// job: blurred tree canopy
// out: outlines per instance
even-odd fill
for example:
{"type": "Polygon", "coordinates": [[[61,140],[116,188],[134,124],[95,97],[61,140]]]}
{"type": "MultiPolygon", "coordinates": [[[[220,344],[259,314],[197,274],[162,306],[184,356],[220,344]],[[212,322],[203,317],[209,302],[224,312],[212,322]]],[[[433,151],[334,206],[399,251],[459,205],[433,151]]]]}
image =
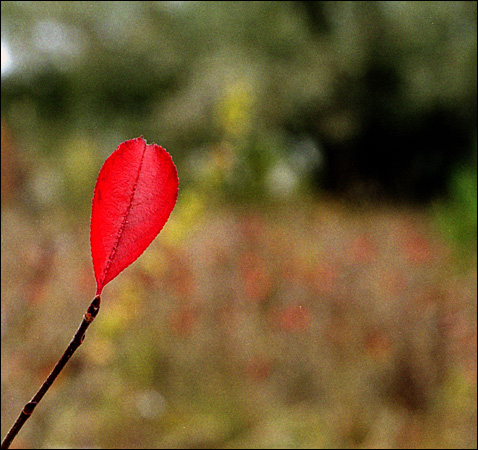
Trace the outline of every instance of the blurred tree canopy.
{"type": "Polygon", "coordinates": [[[167,148],[179,163],[183,186],[196,181],[220,194],[251,198],[270,194],[284,196],[305,186],[315,186],[357,198],[425,201],[445,192],[457,165],[476,163],[476,2],[45,2],[22,2],[2,1],[2,48],[11,55],[11,65],[2,68],[2,126],[23,151],[19,159],[34,160],[38,170],[44,157],[55,168],[60,192],[82,199],[88,169],[107,156],[120,141],[141,135],[167,148]]]}

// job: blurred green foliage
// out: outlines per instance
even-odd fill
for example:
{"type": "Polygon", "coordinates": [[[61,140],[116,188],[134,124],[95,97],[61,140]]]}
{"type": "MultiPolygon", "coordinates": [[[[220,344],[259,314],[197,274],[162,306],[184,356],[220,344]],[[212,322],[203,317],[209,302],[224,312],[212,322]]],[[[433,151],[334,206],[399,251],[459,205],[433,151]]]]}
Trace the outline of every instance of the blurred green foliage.
{"type": "Polygon", "coordinates": [[[445,201],[441,201],[435,205],[435,213],[439,224],[444,233],[454,242],[458,250],[459,265],[462,269],[467,267],[470,263],[470,259],[476,259],[477,243],[477,176],[476,165],[477,161],[476,154],[476,137],[475,139],[475,151],[472,165],[460,166],[455,168],[451,180],[451,190],[450,197],[445,201]]]}
{"type": "MultiPolygon", "coordinates": [[[[89,204],[89,190],[80,172],[76,181],[71,178],[71,161],[65,166],[66,141],[89,149],[92,165],[97,166],[121,141],[141,135],[166,147],[179,164],[183,186],[197,183],[196,162],[223,163],[208,171],[217,196],[233,193],[233,200],[285,195],[318,185],[357,199],[425,200],[442,192],[450,182],[454,165],[467,161],[476,124],[476,3],[472,2],[253,2],[56,2],[2,2],[2,43],[11,54],[11,63],[2,74],[2,117],[25,160],[47,159],[62,186],[77,185],[77,200],[89,204]]],[[[55,194],[68,206],[72,198],[70,189],[59,188],[55,194]]],[[[76,199],[70,209],[78,210],[76,199]]],[[[35,198],[27,189],[25,196],[35,198]]],[[[85,153],[83,147],[73,152],[85,153]]]]}

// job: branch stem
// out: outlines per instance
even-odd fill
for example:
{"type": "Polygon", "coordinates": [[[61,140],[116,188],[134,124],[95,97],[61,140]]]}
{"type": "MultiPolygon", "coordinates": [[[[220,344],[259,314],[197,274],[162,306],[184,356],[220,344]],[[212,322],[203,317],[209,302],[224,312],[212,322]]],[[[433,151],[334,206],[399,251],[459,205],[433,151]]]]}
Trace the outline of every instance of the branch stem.
{"type": "Polygon", "coordinates": [[[82,343],[87,329],[98,313],[100,306],[100,296],[96,295],[87,310],[79,327],[67,348],[47,378],[33,398],[25,405],[19,416],[5,437],[1,445],[1,449],[8,449],[11,443],[32,413],[34,409],[43,397],[61,371],[73,354],[82,343]]]}

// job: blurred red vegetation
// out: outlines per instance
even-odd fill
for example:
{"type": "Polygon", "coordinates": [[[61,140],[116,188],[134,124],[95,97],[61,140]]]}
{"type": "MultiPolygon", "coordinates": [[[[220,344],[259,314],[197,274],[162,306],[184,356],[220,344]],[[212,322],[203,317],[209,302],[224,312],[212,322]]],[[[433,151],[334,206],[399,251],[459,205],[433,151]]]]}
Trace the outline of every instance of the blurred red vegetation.
{"type": "MultiPolygon", "coordinates": [[[[284,208],[271,212],[219,211],[203,219],[184,241],[173,245],[159,238],[149,250],[147,271],[138,263],[105,289],[100,326],[93,328],[73,370],[74,378],[66,377],[50,398],[62,408],[69,408],[68,393],[84,390],[84,384],[75,384],[79,377],[86,377],[89,395],[110,406],[112,397],[127,412],[121,397],[130,398],[132,389],[154,389],[167,399],[166,415],[155,419],[154,426],[162,431],[152,445],[167,444],[175,424],[183,420],[169,416],[186,403],[189,410],[205,408],[217,415],[227,414],[224,424],[233,423],[217,441],[234,446],[235,429],[249,443],[268,444],[260,438],[280,410],[291,426],[313,430],[297,446],[369,447],[444,446],[473,447],[476,441],[476,403],[476,267],[459,276],[451,265],[450,249],[434,235],[425,213],[390,210],[363,212],[360,216],[334,204],[316,205],[316,211],[284,208]],[[89,356],[98,341],[111,348],[107,364],[98,364],[98,356],[89,356]],[[117,320],[126,317],[133,304],[135,321],[117,320]],[[116,380],[106,391],[100,380],[116,380]],[[97,373],[93,380],[86,376],[92,371],[97,373]]],[[[34,224],[7,213],[3,241],[5,260],[3,279],[3,399],[15,397],[15,401],[2,404],[10,418],[29,396],[39,374],[58,357],[82,314],[81,301],[86,305],[94,289],[86,235],[56,231],[39,242],[34,224]],[[29,382],[18,385],[19,374],[28,374],[29,382]],[[29,231],[18,234],[18,222],[29,231]]],[[[103,425],[119,429],[130,419],[120,412],[118,421],[105,414],[103,425]]],[[[94,436],[105,447],[130,443],[126,436],[114,435],[114,441],[94,436]]],[[[42,230],[54,230],[58,220],[43,218],[42,230]]],[[[147,424],[133,423],[147,436],[147,424]]]]}
{"type": "Polygon", "coordinates": [[[252,251],[247,251],[242,254],[239,259],[239,266],[238,268],[241,275],[245,294],[247,298],[253,301],[260,302],[266,299],[271,292],[272,285],[273,285],[271,277],[268,271],[266,261],[258,254],[252,251]]]}
{"type": "Polygon", "coordinates": [[[169,325],[171,329],[176,335],[181,336],[189,336],[193,333],[197,320],[197,315],[193,309],[189,307],[180,307],[180,308],[172,312],[169,318],[169,325]]]}
{"type": "Polygon", "coordinates": [[[245,365],[245,375],[250,379],[255,382],[261,382],[267,379],[272,375],[273,371],[273,363],[269,360],[261,356],[256,356],[247,361],[245,365]]]}
{"type": "Polygon", "coordinates": [[[18,149],[13,137],[7,124],[2,119],[1,124],[1,202],[2,206],[10,202],[17,197],[24,174],[23,166],[20,161],[18,149]]]}
{"type": "Polygon", "coordinates": [[[271,317],[272,326],[278,330],[293,333],[306,331],[310,326],[312,319],[309,309],[298,304],[297,304],[284,307],[272,312],[271,317]]]}
{"type": "Polygon", "coordinates": [[[349,254],[353,262],[359,264],[364,264],[372,261],[377,258],[378,251],[377,247],[370,236],[366,234],[361,234],[352,241],[349,246],[345,251],[349,254]]]}
{"type": "Polygon", "coordinates": [[[167,262],[167,265],[162,282],[171,287],[174,293],[179,299],[184,300],[189,298],[192,296],[195,289],[195,284],[194,275],[191,268],[187,250],[179,247],[174,248],[164,247],[165,254],[164,257],[167,262]]]}

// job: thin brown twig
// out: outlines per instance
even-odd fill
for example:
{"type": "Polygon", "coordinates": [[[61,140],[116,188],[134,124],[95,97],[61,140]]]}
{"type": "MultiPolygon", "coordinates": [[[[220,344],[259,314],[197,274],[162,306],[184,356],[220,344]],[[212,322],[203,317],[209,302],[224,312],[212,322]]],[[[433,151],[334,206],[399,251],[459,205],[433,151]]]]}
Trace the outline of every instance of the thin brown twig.
{"type": "Polygon", "coordinates": [[[82,343],[87,329],[98,313],[100,306],[100,296],[96,295],[87,310],[79,327],[67,348],[47,378],[33,398],[24,407],[19,416],[5,437],[1,445],[1,449],[8,449],[11,443],[29,417],[30,417],[33,411],[45,394],[73,354],[82,343]]]}

